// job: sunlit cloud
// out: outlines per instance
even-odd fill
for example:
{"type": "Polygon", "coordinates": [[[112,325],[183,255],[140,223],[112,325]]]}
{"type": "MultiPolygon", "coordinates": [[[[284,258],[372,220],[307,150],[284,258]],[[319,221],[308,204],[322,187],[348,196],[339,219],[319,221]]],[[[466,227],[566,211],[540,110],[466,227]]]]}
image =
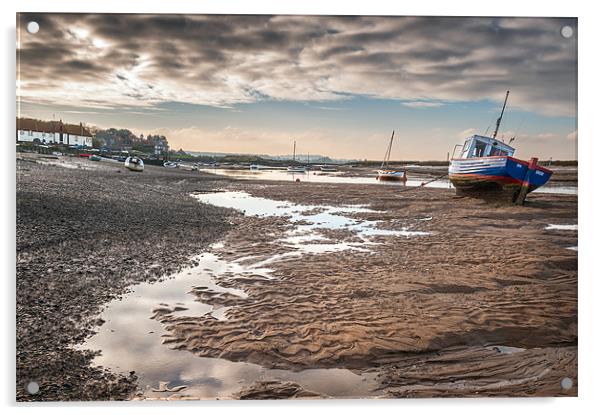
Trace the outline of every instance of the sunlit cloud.
{"type": "Polygon", "coordinates": [[[566,138],[569,140],[577,140],[578,136],[578,134],[577,130],[574,131],[568,134],[566,138]]]}
{"type": "Polygon", "coordinates": [[[444,104],[440,102],[424,101],[410,101],[400,103],[404,106],[412,108],[435,108],[443,106],[444,104]]]}
{"type": "Polygon", "coordinates": [[[24,22],[35,18],[41,25],[40,37],[22,33],[19,51],[22,80],[35,82],[22,84],[21,99],[36,102],[43,100],[87,106],[91,104],[116,108],[125,105],[148,107],[171,101],[222,107],[265,100],[326,102],[342,100],[352,95],[401,100],[404,106],[423,109],[439,107],[442,103],[481,100],[500,101],[506,89],[512,89],[512,104],[518,108],[549,115],[575,116],[576,72],[576,41],[559,37],[559,28],[567,22],[576,27],[575,20],[546,18],[524,19],[390,17],[141,15],[21,14],[24,22]]]}

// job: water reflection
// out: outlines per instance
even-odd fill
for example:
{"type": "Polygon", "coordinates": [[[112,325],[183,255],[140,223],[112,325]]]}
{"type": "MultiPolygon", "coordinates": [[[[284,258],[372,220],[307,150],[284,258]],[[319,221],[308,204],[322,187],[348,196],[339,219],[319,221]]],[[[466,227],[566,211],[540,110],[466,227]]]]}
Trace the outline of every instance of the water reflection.
{"type": "Polygon", "coordinates": [[[369,244],[371,236],[403,236],[407,237],[428,235],[428,232],[412,230],[407,227],[397,230],[379,228],[380,221],[374,220],[365,220],[355,217],[351,217],[345,214],[368,213],[378,212],[363,206],[342,206],[302,205],[284,201],[278,201],[265,198],[252,196],[245,192],[239,191],[237,192],[224,192],[206,193],[194,195],[199,201],[222,207],[237,209],[249,216],[267,217],[271,216],[288,217],[291,223],[295,225],[294,229],[289,232],[290,236],[283,240],[289,243],[299,245],[324,239],[317,231],[321,229],[330,230],[345,230],[355,233],[363,242],[369,244]]]}
{"type": "MultiPolygon", "coordinates": [[[[345,369],[315,369],[298,372],[265,369],[257,365],[220,359],[198,357],[187,351],[172,350],[162,343],[165,330],[157,317],[196,317],[209,314],[219,320],[227,319],[231,303],[226,307],[209,299],[216,295],[226,294],[231,298],[248,299],[244,291],[222,287],[215,283],[216,278],[264,278],[267,284],[273,277],[270,265],[289,257],[315,253],[326,253],[347,250],[367,250],[378,243],[371,240],[373,236],[405,237],[427,235],[428,233],[405,228],[396,230],[378,228],[379,221],[358,219],[357,213],[376,212],[363,206],[332,206],[302,205],[256,197],[243,192],[219,192],[194,195],[200,202],[237,209],[256,217],[286,217],[292,226],[283,237],[273,239],[273,244],[287,247],[292,250],[265,258],[243,257],[233,261],[226,261],[211,251],[196,257],[199,264],[156,283],[145,283],[134,286],[131,292],[122,299],[110,302],[101,317],[106,321],[98,333],[87,341],[83,348],[103,351],[94,363],[118,371],[135,371],[139,377],[142,396],[146,398],[164,398],[174,395],[180,398],[194,398],[199,399],[226,398],[257,381],[271,380],[294,381],[309,390],[333,397],[369,397],[377,387],[374,374],[357,374],[345,369]],[[359,241],[332,240],[319,233],[320,230],[347,230],[359,241]]],[[[221,245],[216,244],[212,249],[217,250],[221,245]]]]}
{"type": "Polygon", "coordinates": [[[226,292],[246,299],[246,294],[239,290],[223,288],[215,284],[212,277],[227,275],[232,272],[238,275],[262,273],[267,276],[271,270],[265,269],[261,270],[256,266],[245,266],[238,262],[226,262],[211,252],[198,257],[199,265],[192,267],[154,284],[144,283],[134,286],[131,292],[122,299],[110,302],[102,314],[105,321],[98,333],[90,338],[82,347],[86,349],[101,350],[102,354],[95,359],[95,363],[119,372],[134,370],[138,375],[141,395],[146,398],[210,399],[227,398],[256,381],[271,380],[293,381],[310,390],[334,397],[362,397],[372,395],[376,385],[374,375],[369,374],[359,375],[344,369],[315,369],[298,372],[265,369],[257,365],[241,362],[233,362],[222,359],[198,357],[187,351],[172,350],[161,342],[165,331],[159,321],[151,318],[156,307],[178,307],[178,311],[171,313],[183,316],[197,316],[209,313],[220,319],[227,318],[227,307],[216,307],[198,302],[191,292],[194,287],[206,287],[217,292],[226,292]]]}
{"type": "MultiPolygon", "coordinates": [[[[302,173],[291,173],[284,170],[247,170],[225,169],[205,169],[204,171],[215,174],[227,176],[239,179],[252,180],[287,181],[294,181],[322,183],[361,184],[373,184],[391,186],[399,186],[418,187],[426,183],[425,187],[432,188],[442,188],[449,189],[453,188],[451,182],[446,178],[441,178],[431,182],[430,176],[426,175],[421,176],[417,175],[410,176],[406,183],[389,181],[385,182],[376,180],[376,176],[372,177],[358,176],[345,176],[342,172],[328,173],[309,171],[302,173]]],[[[533,191],[537,193],[560,194],[577,194],[577,186],[565,186],[549,183],[533,191]]]]}

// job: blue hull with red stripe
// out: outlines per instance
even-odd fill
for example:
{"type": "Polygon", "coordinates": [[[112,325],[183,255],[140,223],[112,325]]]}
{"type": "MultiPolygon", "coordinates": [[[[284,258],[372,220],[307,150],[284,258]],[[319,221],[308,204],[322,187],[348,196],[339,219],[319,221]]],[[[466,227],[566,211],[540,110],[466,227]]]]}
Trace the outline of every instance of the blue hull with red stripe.
{"type": "Polygon", "coordinates": [[[507,156],[493,156],[489,157],[479,157],[452,159],[449,168],[449,179],[458,190],[465,191],[502,190],[514,193],[520,190],[523,185],[527,186],[527,191],[530,192],[545,184],[551,177],[552,171],[536,164],[532,165],[526,161],[507,156]]]}

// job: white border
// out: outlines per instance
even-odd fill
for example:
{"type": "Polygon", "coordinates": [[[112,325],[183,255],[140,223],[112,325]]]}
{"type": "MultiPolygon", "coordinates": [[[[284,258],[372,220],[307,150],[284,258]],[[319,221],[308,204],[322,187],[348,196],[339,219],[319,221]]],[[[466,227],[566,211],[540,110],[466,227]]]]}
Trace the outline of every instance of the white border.
{"type": "Polygon", "coordinates": [[[507,414],[517,410],[544,411],[548,414],[566,414],[594,408],[601,401],[597,387],[600,383],[601,367],[597,349],[600,344],[598,296],[602,295],[600,280],[602,276],[596,258],[600,233],[598,205],[600,155],[601,151],[600,64],[599,41],[602,37],[598,14],[593,2],[558,1],[528,2],[521,0],[506,0],[502,2],[468,1],[463,0],[404,2],[344,0],[323,0],[313,3],[298,1],[257,0],[203,1],[196,2],[181,0],[135,2],[120,0],[107,0],[91,2],[52,0],[20,0],[18,4],[3,4],[1,14],[3,35],[2,50],[2,115],[4,136],[2,142],[2,187],[5,201],[2,205],[4,238],[1,252],[5,271],[2,276],[4,297],[2,327],[3,374],[1,388],[4,404],[10,412],[78,413],[106,414],[108,410],[126,410],[132,413],[163,414],[170,409],[188,413],[203,411],[234,413],[278,413],[297,414],[324,410],[362,413],[373,408],[380,412],[417,412],[421,414],[507,414]],[[170,403],[166,405],[134,405],[109,403],[100,405],[56,404],[48,406],[14,404],[14,328],[14,323],[15,178],[14,146],[12,138],[14,133],[15,98],[15,11],[184,13],[287,14],[349,14],[558,16],[579,17],[579,131],[581,138],[579,155],[580,171],[579,190],[579,329],[579,399],[434,399],[424,400],[281,402],[234,402],[170,403]]]}

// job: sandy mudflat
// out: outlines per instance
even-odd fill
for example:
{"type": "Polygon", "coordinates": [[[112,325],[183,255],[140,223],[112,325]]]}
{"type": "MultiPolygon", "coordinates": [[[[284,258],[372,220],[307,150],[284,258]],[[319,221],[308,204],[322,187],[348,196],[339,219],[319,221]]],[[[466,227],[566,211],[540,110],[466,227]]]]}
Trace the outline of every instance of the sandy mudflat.
{"type": "MultiPolygon", "coordinates": [[[[365,205],[379,212],[357,213],[358,217],[380,220],[382,227],[393,229],[408,228],[431,233],[422,237],[377,237],[378,249],[304,255],[271,263],[276,279],[248,278],[224,278],[220,284],[242,289],[250,295],[228,310],[225,322],[210,317],[167,321],[171,347],[184,348],[197,354],[256,363],[268,367],[298,370],[319,367],[339,367],[378,372],[384,396],[452,396],[507,395],[518,396],[575,395],[577,366],[577,252],[566,248],[577,245],[577,232],[544,230],[551,223],[576,223],[577,198],[573,196],[532,195],[525,206],[503,206],[455,196],[453,191],[434,189],[400,192],[398,188],[383,186],[310,184],[297,183],[249,185],[231,184],[230,189],[243,189],[252,195],[307,204],[339,205],[344,204],[365,205]],[[565,392],[559,384],[564,377],[573,379],[573,387],[565,392]]],[[[227,236],[220,254],[229,260],[249,256],[269,257],[287,250],[273,243],[275,235],[284,235],[288,228],[281,218],[242,217],[227,236]]],[[[344,231],[335,236],[338,241],[346,239],[344,231]]]]}
{"type": "MultiPolygon", "coordinates": [[[[132,399],[137,378],[94,369],[87,354],[67,347],[85,338],[102,322],[96,320],[102,305],[134,284],[188,264],[190,257],[203,251],[212,240],[223,243],[212,251],[221,258],[244,263],[268,260],[272,275],[222,275],[214,281],[221,286],[245,290],[245,298],[214,293],[202,286],[190,291],[203,303],[229,307],[224,316],[176,317],[168,311],[155,314],[167,330],[167,345],[198,355],[297,371],[312,368],[347,368],[359,373],[374,373],[380,397],[471,396],[575,396],[577,392],[577,251],[577,231],[545,228],[551,224],[576,225],[577,196],[532,194],[525,206],[510,206],[457,197],[452,190],[423,188],[405,192],[394,186],[235,181],[202,174],[150,168],[140,176],[113,168],[72,171],[23,161],[18,163],[17,274],[17,399],[132,399]],[[294,249],[280,241],[291,232],[291,222],[285,217],[257,217],[200,203],[189,196],[191,192],[216,190],[244,191],[254,196],[306,205],[336,206],[361,205],[369,209],[348,214],[356,219],[378,221],[379,229],[420,232],[412,236],[373,235],[371,242],[379,244],[335,252],[291,254],[294,249]],[[31,397],[23,392],[22,383],[34,378],[43,381],[42,393],[31,397]],[[561,380],[572,378],[572,388],[561,389],[561,380]]],[[[307,398],[323,396],[319,391],[290,382],[265,379],[235,393],[234,398],[307,398]]],[[[358,244],[358,235],[346,229],[318,229],[322,242],[358,244]]]]}

